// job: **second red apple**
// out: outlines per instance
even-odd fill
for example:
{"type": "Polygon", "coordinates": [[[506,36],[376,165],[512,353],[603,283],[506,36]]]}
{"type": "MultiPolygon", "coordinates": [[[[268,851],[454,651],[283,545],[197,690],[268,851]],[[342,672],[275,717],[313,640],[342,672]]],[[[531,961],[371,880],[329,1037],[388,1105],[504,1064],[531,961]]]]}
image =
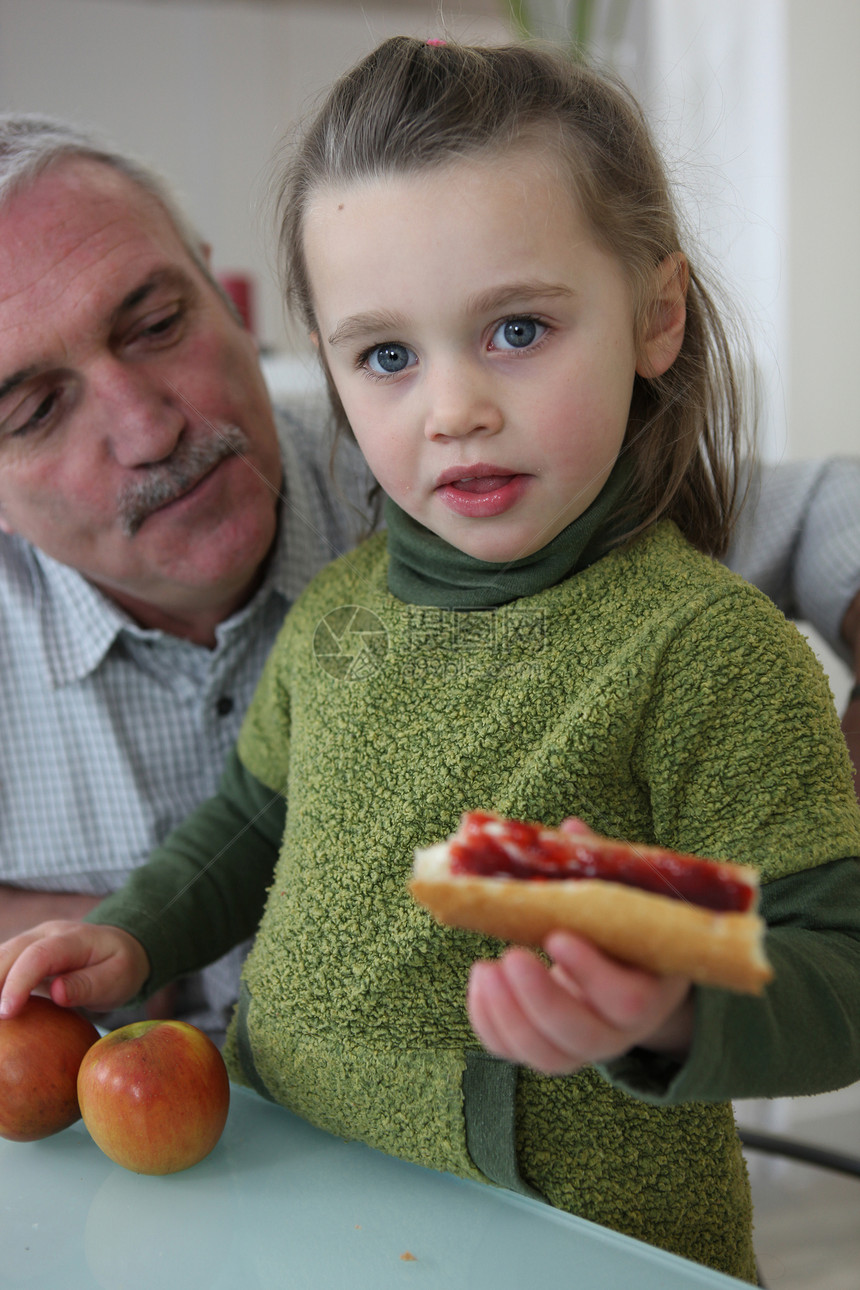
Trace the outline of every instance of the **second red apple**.
{"type": "Polygon", "coordinates": [[[229,1081],[221,1053],[206,1034],[185,1022],[169,1020],[136,1022],[105,1035],[88,1051],[78,1073],[78,1100],[85,1125],[98,1146],[115,1162],[136,1173],[163,1175],[183,1170],[203,1159],[216,1146],[226,1122],[229,1105],[229,1081]]]}

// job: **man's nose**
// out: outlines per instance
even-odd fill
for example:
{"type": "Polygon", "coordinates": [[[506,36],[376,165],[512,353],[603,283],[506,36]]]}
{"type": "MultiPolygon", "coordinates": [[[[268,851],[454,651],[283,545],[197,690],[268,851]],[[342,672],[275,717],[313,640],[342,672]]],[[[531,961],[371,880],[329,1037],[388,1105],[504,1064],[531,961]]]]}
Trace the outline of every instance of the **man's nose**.
{"type": "Polygon", "coordinates": [[[90,397],[95,401],[94,416],[101,421],[103,435],[108,440],[113,457],[122,466],[132,468],[162,461],[171,455],[186,424],[186,416],[180,399],[168,385],[154,377],[152,373],[111,357],[102,362],[90,378],[90,397]]]}
{"type": "Polygon", "coordinates": [[[429,373],[425,381],[427,404],[425,419],[425,434],[428,439],[459,438],[478,432],[495,435],[504,425],[504,415],[496,395],[494,383],[490,374],[484,371],[479,363],[463,359],[440,365],[429,373]]]}

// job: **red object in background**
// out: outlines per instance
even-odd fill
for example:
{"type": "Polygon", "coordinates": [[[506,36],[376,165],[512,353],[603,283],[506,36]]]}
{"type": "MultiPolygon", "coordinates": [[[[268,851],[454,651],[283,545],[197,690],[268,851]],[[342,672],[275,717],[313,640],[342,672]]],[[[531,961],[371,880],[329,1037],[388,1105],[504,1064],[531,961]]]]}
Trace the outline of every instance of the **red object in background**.
{"type": "Polygon", "coordinates": [[[243,322],[250,332],[256,337],[255,283],[250,274],[228,271],[216,273],[216,279],[232,300],[243,322]]]}

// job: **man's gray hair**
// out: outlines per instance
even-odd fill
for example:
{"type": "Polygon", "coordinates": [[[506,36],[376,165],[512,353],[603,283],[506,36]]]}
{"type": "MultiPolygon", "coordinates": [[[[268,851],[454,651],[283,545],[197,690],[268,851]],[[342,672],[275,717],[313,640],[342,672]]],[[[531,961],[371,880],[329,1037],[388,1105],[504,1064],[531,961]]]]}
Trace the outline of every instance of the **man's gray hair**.
{"type": "Polygon", "coordinates": [[[95,135],[61,120],[38,114],[0,114],[0,208],[52,166],[64,160],[78,157],[96,161],[118,172],[158,201],[167,214],[182,242],[194,261],[209,275],[205,265],[204,241],[184,214],[164,181],[146,165],[130,156],[118,151],[95,135]]]}

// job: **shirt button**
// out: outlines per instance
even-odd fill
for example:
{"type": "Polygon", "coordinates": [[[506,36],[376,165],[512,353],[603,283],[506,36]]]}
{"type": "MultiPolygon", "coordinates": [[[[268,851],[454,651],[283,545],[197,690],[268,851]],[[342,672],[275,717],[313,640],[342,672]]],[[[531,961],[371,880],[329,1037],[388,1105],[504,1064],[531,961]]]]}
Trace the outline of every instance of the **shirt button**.
{"type": "Polygon", "coordinates": [[[216,709],[218,715],[223,717],[229,715],[233,709],[234,705],[234,701],[232,697],[224,695],[217,700],[216,709]]]}

